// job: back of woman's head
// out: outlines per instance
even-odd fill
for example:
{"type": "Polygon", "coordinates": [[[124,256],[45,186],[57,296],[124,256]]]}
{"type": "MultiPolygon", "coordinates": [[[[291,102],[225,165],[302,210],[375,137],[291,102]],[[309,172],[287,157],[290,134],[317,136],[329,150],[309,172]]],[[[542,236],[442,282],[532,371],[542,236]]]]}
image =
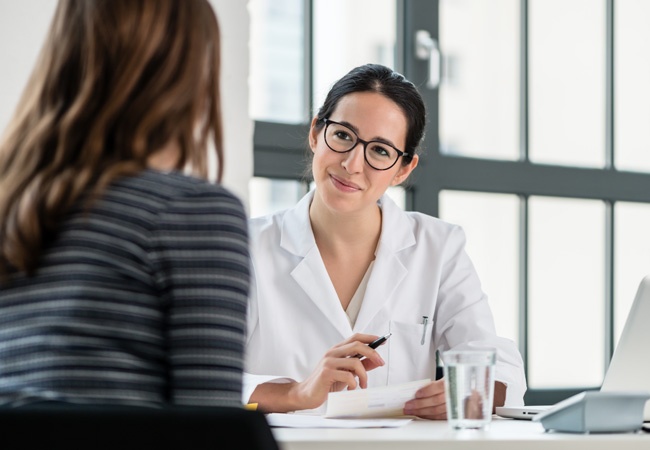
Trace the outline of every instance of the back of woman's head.
{"type": "Polygon", "coordinates": [[[426,111],[424,102],[416,86],[399,73],[385,66],[377,64],[365,64],[351,70],[334,84],[327,95],[325,100],[317,114],[318,121],[317,128],[325,125],[321,119],[329,118],[334,112],[340,100],[347,95],[359,92],[374,92],[384,95],[398,105],[404,113],[408,124],[405,151],[406,155],[402,158],[402,165],[410,163],[417,150],[423,138],[426,121],[426,111]]]}
{"type": "Polygon", "coordinates": [[[219,82],[220,44],[217,18],[207,0],[60,0],[42,50],[14,117],[7,129],[0,144],[0,274],[12,267],[29,272],[34,269],[45,236],[55,230],[58,218],[87,191],[98,193],[115,178],[136,173],[144,169],[150,156],[173,141],[181,149],[176,166],[179,170],[189,168],[197,176],[208,177],[208,147],[214,145],[218,167],[217,180],[221,179],[223,160],[219,82]]]}

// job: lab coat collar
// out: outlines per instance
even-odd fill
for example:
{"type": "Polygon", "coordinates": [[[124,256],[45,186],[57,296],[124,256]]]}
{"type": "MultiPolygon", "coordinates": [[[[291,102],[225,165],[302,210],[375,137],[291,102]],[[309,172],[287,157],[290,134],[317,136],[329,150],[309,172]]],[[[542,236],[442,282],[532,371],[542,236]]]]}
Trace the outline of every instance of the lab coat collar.
{"type": "Polygon", "coordinates": [[[384,194],[379,200],[379,204],[382,209],[382,230],[380,238],[380,247],[384,247],[392,253],[398,252],[412,246],[416,243],[411,220],[404,212],[388,195],[384,194]]]}
{"type": "MultiPolygon", "coordinates": [[[[286,211],[283,221],[280,246],[284,249],[298,256],[305,256],[316,245],[309,217],[309,209],[315,190],[311,190],[293,207],[286,211]]],[[[382,209],[382,230],[378,249],[384,247],[391,252],[397,252],[416,244],[412,226],[408,217],[401,209],[388,195],[384,194],[379,200],[379,204],[382,209]]]]}
{"type": "Polygon", "coordinates": [[[284,249],[295,255],[304,257],[316,246],[309,215],[309,208],[315,192],[312,190],[304,196],[294,207],[287,210],[283,219],[280,246],[284,249]]]}
{"type": "MultiPolygon", "coordinates": [[[[401,284],[408,272],[400,257],[399,252],[416,244],[412,226],[407,215],[395,203],[389,196],[385,195],[379,199],[379,204],[382,209],[382,229],[376,253],[375,263],[370,277],[360,311],[354,327],[354,332],[363,332],[388,301],[399,295],[401,284]]],[[[383,330],[375,330],[374,333],[381,333],[383,330]]]]}
{"type": "Polygon", "coordinates": [[[378,202],[382,209],[382,228],[374,265],[360,310],[353,331],[344,310],[341,307],[335,290],[330,280],[315,242],[309,216],[309,209],[314,193],[313,189],[307,194],[292,208],[285,212],[280,240],[280,244],[283,249],[303,258],[292,271],[292,276],[321,311],[326,319],[338,330],[343,338],[347,338],[353,332],[363,332],[385,303],[399,293],[399,287],[408,272],[398,256],[399,251],[416,244],[412,226],[408,217],[388,196],[384,195],[378,202]]]}
{"type": "Polygon", "coordinates": [[[323,314],[323,320],[331,324],[340,334],[342,339],[349,337],[353,332],[346,314],[342,308],[336,292],[324,265],[312,231],[309,215],[309,209],[313,196],[313,190],[307,194],[292,208],[285,212],[280,240],[280,244],[283,249],[302,258],[291,272],[291,276],[323,314]]]}

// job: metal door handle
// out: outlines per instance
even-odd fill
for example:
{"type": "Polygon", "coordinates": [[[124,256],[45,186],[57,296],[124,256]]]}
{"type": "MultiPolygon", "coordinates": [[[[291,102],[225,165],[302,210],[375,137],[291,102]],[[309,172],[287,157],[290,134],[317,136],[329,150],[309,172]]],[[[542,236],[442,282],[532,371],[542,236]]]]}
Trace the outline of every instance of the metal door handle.
{"type": "Polygon", "coordinates": [[[423,60],[428,60],[428,76],[427,87],[432,88],[437,88],[440,83],[440,62],[441,56],[437,40],[432,38],[430,34],[427,30],[417,30],[415,36],[415,53],[417,58],[423,60]]]}

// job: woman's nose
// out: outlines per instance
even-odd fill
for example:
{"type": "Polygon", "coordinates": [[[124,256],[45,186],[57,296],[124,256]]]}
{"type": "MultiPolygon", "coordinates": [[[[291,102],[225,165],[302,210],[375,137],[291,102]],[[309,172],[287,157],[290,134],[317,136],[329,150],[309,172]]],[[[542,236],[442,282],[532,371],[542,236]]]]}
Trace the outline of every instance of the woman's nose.
{"type": "Polygon", "coordinates": [[[365,151],[363,142],[358,142],[356,146],[353,149],[346,153],[342,165],[348,173],[356,173],[361,172],[364,168],[365,160],[364,151],[365,151]]]}

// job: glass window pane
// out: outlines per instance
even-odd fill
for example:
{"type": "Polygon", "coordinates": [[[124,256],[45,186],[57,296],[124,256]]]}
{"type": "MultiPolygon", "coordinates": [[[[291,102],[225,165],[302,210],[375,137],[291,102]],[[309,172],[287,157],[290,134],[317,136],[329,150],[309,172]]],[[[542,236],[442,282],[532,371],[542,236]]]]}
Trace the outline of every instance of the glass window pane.
{"type": "Polygon", "coordinates": [[[259,177],[252,177],[249,183],[250,218],[264,215],[294,206],[306,192],[306,188],[305,184],[298,181],[290,180],[271,179],[259,177]]]}
{"type": "Polygon", "coordinates": [[[605,206],[601,201],[537,197],[531,197],[529,201],[529,236],[528,383],[530,388],[585,387],[598,386],[602,383],[604,364],[605,259],[605,206]]]}
{"type": "Polygon", "coordinates": [[[286,123],[303,123],[309,120],[305,99],[304,70],[304,21],[303,0],[250,0],[248,5],[250,14],[250,112],[253,119],[286,123]]]}
{"type": "Polygon", "coordinates": [[[439,36],[443,71],[439,93],[439,128],[441,153],[457,155],[515,160],[519,158],[519,89],[520,15],[519,0],[464,0],[440,0],[439,15],[439,36]]]}
{"type": "Polygon", "coordinates": [[[368,63],[380,63],[394,68],[394,62],[396,27],[396,9],[395,0],[314,0],[313,5],[313,55],[314,114],[321,105],[329,89],[333,83],[354,67],[368,63]]]}
{"type": "Polygon", "coordinates": [[[650,3],[646,0],[618,0],[613,3],[615,8],[614,23],[615,89],[614,111],[615,129],[615,165],[619,170],[640,171],[650,171],[650,126],[650,82],[650,28],[647,23],[650,18],[650,3]]]}
{"type": "Polygon", "coordinates": [[[615,343],[618,341],[639,284],[643,277],[650,274],[650,228],[650,205],[633,203],[619,202],[615,204],[614,265],[615,270],[614,287],[614,331],[615,343]]]}
{"type": "Polygon", "coordinates": [[[597,167],[603,167],[605,163],[605,8],[605,0],[529,0],[529,25],[529,153],[531,161],[543,163],[597,167]]]}
{"type": "Polygon", "coordinates": [[[519,201],[515,195],[451,191],[445,190],[440,193],[439,214],[441,219],[461,225],[465,230],[467,241],[467,251],[475,266],[493,312],[498,333],[502,336],[518,342],[519,316],[519,292],[518,277],[519,259],[518,255],[519,233],[518,219],[519,201]]]}

